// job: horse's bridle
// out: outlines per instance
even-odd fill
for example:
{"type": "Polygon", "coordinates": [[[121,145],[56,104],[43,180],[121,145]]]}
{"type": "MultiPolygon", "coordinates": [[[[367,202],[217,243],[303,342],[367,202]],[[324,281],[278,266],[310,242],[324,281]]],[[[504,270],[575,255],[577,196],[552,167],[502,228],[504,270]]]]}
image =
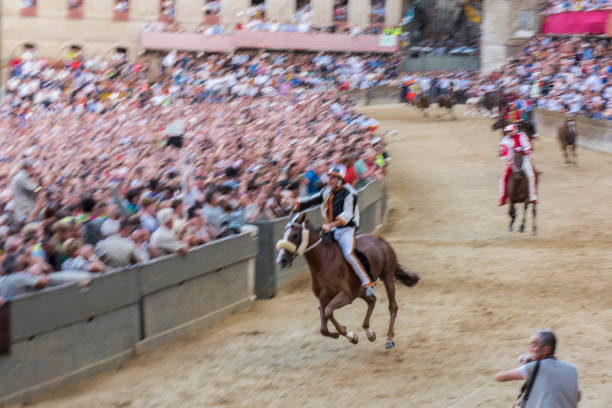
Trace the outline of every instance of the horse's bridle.
{"type": "Polygon", "coordinates": [[[303,255],[318,245],[322,241],[320,239],[308,248],[307,246],[308,244],[310,231],[305,227],[305,222],[298,224],[294,222],[290,222],[284,227],[283,232],[290,228],[294,227],[301,228],[302,232],[302,237],[300,245],[298,247],[293,243],[285,239],[280,239],[275,247],[279,250],[283,249],[291,254],[303,255]]]}

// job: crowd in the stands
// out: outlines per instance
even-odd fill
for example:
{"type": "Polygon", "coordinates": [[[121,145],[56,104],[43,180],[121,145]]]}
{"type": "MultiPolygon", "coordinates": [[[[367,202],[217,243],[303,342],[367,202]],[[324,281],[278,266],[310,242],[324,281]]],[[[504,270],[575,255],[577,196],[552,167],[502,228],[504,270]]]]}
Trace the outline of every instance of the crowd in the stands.
{"type": "Polygon", "coordinates": [[[93,274],[174,253],[184,254],[191,248],[239,232],[243,224],[287,215],[297,196],[316,192],[325,182],[327,168],[343,162],[349,169],[347,180],[357,188],[384,175],[386,163],[377,121],[360,114],[344,91],[389,83],[397,77],[398,58],[381,56],[240,52],[199,57],[186,53],[168,52],[156,67],[143,60],[130,62],[120,53],[111,59],[87,58],[76,51],[62,61],[45,60],[30,50],[12,61],[0,115],[0,297],[8,297],[30,288],[88,278],[93,274]]]}

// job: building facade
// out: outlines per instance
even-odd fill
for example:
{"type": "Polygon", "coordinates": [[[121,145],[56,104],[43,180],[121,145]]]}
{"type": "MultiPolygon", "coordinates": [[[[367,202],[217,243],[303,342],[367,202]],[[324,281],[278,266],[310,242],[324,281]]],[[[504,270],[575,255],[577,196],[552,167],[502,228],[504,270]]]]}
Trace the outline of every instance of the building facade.
{"type": "MultiPolygon", "coordinates": [[[[176,22],[186,32],[194,31],[206,19],[228,28],[247,21],[248,17],[246,11],[251,6],[261,4],[264,0],[2,0],[0,4],[1,42],[0,55],[4,63],[11,57],[20,54],[25,46],[34,47],[38,55],[53,58],[62,56],[73,46],[79,47],[87,55],[106,55],[119,48],[125,50],[131,58],[140,52],[140,34],[147,23],[163,20],[176,22]],[[209,15],[208,4],[212,2],[214,15],[209,15]]],[[[283,23],[291,23],[297,7],[309,3],[312,10],[311,25],[321,27],[330,26],[334,21],[334,13],[338,2],[346,11],[346,24],[364,26],[370,23],[372,6],[382,1],[385,8],[384,25],[391,26],[397,25],[401,18],[403,0],[265,0],[266,19],[283,23]]]]}

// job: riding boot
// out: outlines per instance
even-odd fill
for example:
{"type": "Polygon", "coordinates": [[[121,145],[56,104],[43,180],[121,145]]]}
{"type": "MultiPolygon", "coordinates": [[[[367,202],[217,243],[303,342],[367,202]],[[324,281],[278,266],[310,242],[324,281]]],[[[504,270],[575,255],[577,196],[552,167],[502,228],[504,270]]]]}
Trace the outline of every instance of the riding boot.
{"type": "Polygon", "coordinates": [[[529,189],[529,201],[531,202],[535,202],[537,201],[536,188],[536,183],[535,176],[531,176],[533,177],[528,177],[529,189]]]}
{"type": "Polygon", "coordinates": [[[501,197],[498,206],[502,206],[506,204],[507,194],[507,185],[508,179],[510,175],[510,167],[508,167],[503,177],[500,181],[500,189],[501,197]]]}

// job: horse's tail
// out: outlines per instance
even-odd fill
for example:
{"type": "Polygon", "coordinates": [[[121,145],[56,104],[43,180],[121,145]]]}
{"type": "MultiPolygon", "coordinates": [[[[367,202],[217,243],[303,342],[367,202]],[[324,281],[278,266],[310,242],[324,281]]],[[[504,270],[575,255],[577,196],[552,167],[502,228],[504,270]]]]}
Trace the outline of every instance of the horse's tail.
{"type": "Polygon", "coordinates": [[[420,281],[420,276],[415,273],[405,271],[402,267],[398,265],[395,271],[395,276],[399,281],[407,286],[412,287],[416,285],[420,281]]]}

